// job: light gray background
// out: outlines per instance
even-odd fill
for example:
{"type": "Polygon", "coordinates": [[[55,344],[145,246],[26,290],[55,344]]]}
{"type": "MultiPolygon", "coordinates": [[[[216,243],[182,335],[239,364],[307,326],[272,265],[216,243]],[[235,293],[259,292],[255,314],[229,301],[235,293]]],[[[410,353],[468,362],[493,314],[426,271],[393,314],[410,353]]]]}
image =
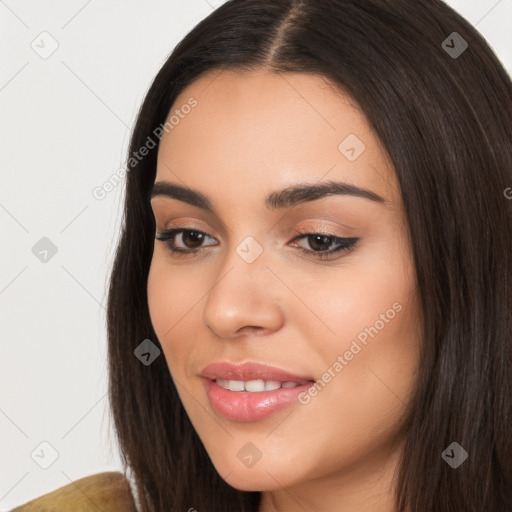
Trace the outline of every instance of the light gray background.
{"type": "MultiPolygon", "coordinates": [[[[111,0],[36,1],[0,0],[1,76],[0,220],[2,229],[2,257],[0,269],[1,346],[0,371],[0,510],[7,510],[86,475],[121,468],[108,414],[105,321],[106,285],[119,230],[123,188],[121,184],[100,201],[91,195],[94,188],[101,185],[122,165],[135,115],[146,89],[173,47],[193,26],[223,2],[210,0],[155,0],[151,2],[111,0]],[[58,252],[46,262],[39,261],[31,249],[42,237],[50,238],[58,252]],[[58,458],[46,470],[39,466],[51,463],[51,449],[39,443],[46,441],[58,452],[58,458]],[[58,43],[58,48],[49,58],[41,58],[31,45],[41,53],[58,43]]],[[[476,26],[492,45],[510,74],[512,70],[512,0],[449,0],[451,5],[476,26]]]]}

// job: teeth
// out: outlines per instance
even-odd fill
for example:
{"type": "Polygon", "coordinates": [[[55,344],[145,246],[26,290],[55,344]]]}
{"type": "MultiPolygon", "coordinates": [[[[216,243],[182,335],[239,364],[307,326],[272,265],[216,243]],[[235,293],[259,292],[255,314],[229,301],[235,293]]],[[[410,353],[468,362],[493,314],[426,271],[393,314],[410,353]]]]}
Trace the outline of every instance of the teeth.
{"type": "Polygon", "coordinates": [[[242,381],[226,381],[228,382],[229,390],[234,391],[243,391],[244,389],[244,382],[242,381]]]}
{"type": "Polygon", "coordinates": [[[290,388],[297,387],[299,384],[295,382],[283,382],[282,385],[283,388],[290,388]]]}
{"type": "Polygon", "coordinates": [[[246,391],[255,392],[260,392],[265,390],[265,381],[261,380],[253,380],[245,382],[244,386],[246,391]]]}
{"type": "Polygon", "coordinates": [[[265,381],[265,391],[269,391],[279,389],[281,386],[281,382],[277,381],[265,381]]]}
{"type": "Polygon", "coordinates": [[[232,391],[238,391],[259,392],[276,390],[280,388],[294,388],[309,381],[301,381],[300,383],[294,382],[266,381],[260,379],[248,381],[228,380],[217,378],[215,380],[218,385],[225,389],[232,391]]]}

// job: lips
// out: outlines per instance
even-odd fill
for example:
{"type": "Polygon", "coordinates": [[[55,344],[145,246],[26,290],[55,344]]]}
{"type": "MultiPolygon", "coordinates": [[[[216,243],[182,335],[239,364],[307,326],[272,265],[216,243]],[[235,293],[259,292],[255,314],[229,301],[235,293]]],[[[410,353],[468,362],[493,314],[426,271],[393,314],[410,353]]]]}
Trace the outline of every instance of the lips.
{"type": "Polygon", "coordinates": [[[296,402],[300,394],[306,391],[314,382],[312,377],[308,375],[300,376],[278,368],[254,363],[233,364],[226,362],[219,362],[208,365],[200,374],[205,380],[205,390],[212,407],[217,413],[228,420],[244,422],[258,421],[296,402]]]}

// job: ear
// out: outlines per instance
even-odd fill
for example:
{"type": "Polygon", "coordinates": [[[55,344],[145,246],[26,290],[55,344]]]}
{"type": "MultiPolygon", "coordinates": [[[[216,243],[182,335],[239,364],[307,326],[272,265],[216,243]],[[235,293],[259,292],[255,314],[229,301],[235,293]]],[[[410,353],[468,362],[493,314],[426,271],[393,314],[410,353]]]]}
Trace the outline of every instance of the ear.
{"type": "Polygon", "coordinates": [[[117,472],[104,472],[82,478],[39,497],[10,511],[13,512],[99,512],[137,512],[130,485],[124,474],[117,472]]]}

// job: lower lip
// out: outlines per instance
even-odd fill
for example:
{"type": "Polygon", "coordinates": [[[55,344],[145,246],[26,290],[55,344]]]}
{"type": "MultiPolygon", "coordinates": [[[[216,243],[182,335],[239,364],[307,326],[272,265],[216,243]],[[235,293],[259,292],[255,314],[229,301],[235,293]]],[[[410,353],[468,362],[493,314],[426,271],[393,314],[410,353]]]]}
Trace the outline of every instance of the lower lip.
{"type": "Polygon", "coordinates": [[[258,421],[298,401],[299,395],[304,392],[313,384],[312,382],[292,388],[281,388],[272,391],[252,392],[242,391],[240,392],[227,390],[218,385],[215,381],[206,378],[206,391],[210,402],[214,410],[223,417],[230,420],[244,422],[258,421]]]}

